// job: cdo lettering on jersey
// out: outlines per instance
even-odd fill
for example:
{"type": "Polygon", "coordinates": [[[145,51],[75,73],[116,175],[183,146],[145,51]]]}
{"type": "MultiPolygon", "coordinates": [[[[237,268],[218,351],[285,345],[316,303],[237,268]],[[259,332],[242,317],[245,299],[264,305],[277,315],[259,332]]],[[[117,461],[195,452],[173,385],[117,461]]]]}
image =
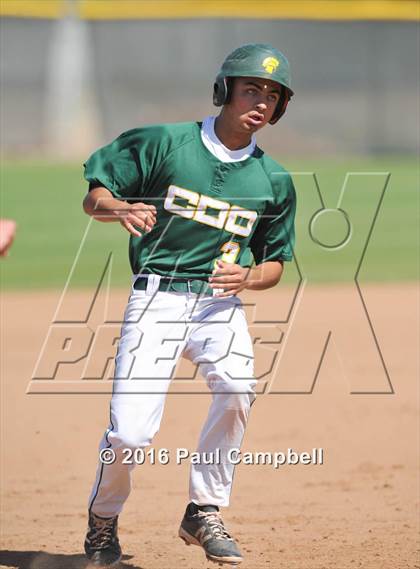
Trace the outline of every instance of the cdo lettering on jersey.
{"type": "Polygon", "coordinates": [[[278,164],[257,147],[251,157],[239,162],[223,163],[210,153],[202,142],[200,133],[201,123],[177,123],[169,125],[157,125],[128,131],[92,155],[85,164],[85,179],[93,186],[105,186],[118,199],[153,203],[157,210],[157,219],[152,231],[140,237],[130,236],[129,255],[133,273],[147,272],[184,278],[209,278],[216,258],[250,267],[253,257],[257,264],[270,260],[291,260],[294,246],[294,219],[296,204],[295,192],[290,175],[278,164]]]}
{"type": "Polygon", "coordinates": [[[250,235],[252,227],[258,216],[258,212],[246,210],[237,206],[233,206],[227,202],[183,188],[172,185],[168,189],[168,193],[164,203],[164,208],[171,213],[208,225],[217,229],[223,229],[228,232],[245,237],[250,235]],[[210,210],[215,210],[217,214],[212,214],[210,210]],[[186,205],[183,205],[182,201],[186,201],[186,205]]]}

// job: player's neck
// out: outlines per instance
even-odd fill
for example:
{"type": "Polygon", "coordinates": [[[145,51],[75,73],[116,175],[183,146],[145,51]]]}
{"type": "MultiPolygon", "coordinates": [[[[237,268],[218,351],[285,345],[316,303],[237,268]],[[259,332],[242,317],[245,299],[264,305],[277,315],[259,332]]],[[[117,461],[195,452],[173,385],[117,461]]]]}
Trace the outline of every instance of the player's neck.
{"type": "Polygon", "coordinates": [[[230,150],[239,150],[248,146],[251,142],[252,134],[245,132],[238,132],[227,116],[222,113],[216,117],[214,125],[215,134],[224,146],[230,150]]]}

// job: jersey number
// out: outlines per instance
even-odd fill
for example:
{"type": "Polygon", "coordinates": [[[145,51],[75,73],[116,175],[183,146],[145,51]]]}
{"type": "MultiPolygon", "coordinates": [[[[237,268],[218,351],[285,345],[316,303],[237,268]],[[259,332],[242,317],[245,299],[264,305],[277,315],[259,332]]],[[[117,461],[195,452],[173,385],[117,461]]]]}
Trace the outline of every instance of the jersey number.
{"type": "Polygon", "coordinates": [[[227,263],[235,263],[238,256],[240,252],[240,245],[237,243],[232,241],[228,241],[221,246],[222,255],[221,260],[227,263]]]}

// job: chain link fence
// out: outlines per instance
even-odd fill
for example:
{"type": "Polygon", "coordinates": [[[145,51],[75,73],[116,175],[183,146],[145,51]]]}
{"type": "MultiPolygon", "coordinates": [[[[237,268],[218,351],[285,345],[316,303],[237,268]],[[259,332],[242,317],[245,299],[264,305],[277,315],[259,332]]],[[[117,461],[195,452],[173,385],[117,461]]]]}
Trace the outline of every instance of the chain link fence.
{"type": "Polygon", "coordinates": [[[45,156],[62,159],[83,157],[97,145],[108,141],[126,129],[150,123],[198,120],[217,111],[212,105],[211,98],[213,80],[225,55],[240,44],[252,42],[271,43],[286,54],[291,64],[293,89],[296,93],[284,118],[277,126],[265,128],[261,135],[262,146],[270,153],[339,155],[415,154],[418,149],[419,117],[418,95],[419,65],[419,30],[417,22],[344,21],[188,20],[84,21],[70,15],[60,20],[6,18],[0,19],[0,121],[2,154],[9,156],[45,156]]]}

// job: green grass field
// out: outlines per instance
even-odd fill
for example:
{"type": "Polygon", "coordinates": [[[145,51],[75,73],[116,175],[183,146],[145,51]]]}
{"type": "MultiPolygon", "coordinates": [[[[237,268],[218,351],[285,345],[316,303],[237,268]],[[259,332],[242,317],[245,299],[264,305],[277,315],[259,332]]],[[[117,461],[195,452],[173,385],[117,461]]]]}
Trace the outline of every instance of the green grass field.
{"type": "MultiPolygon", "coordinates": [[[[359,281],[364,282],[409,281],[418,278],[419,177],[418,164],[415,158],[395,158],[368,160],[354,158],[338,161],[324,159],[317,161],[293,159],[281,161],[293,173],[298,197],[296,256],[300,270],[310,282],[329,283],[350,281],[354,278],[370,233],[370,237],[359,272],[359,281]],[[320,206],[312,176],[301,172],[316,172],[326,208],[335,208],[347,172],[360,172],[357,176],[350,176],[342,208],[348,215],[352,231],[349,239],[339,247],[335,246],[346,238],[347,227],[344,216],[335,212],[323,213],[312,226],[311,219],[320,206]],[[391,173],[386,192],[382,194],[386,173],[391,173]],[[372,222],[376,213],[376,221],[372,230],[372,222]],[[376,211],[382,195],[381,207],[376,211]],[[331,248],[320,246],[319,241],[331,248]]],[[[28,289],[63,288],[68,278],[90,219],[82,212],[81,203],[86,189],[80,165],[58,165],[10,162],[1,167],[1,216],[15,219],[18,224],[18,233],[9,257],[1,262],[1,281],[3,289],[28,289]]],[[[127,286],[130,276],[127,252],[128,234],[124,232],[119,224],[92,222],[70,283],[72,287],[94,287],[104,269],[108,256],[112,254],[112,286],[127,286]]],[[[297,278],[296,263],[287,263],[284,282],[294,282],[297,278]]]]}

